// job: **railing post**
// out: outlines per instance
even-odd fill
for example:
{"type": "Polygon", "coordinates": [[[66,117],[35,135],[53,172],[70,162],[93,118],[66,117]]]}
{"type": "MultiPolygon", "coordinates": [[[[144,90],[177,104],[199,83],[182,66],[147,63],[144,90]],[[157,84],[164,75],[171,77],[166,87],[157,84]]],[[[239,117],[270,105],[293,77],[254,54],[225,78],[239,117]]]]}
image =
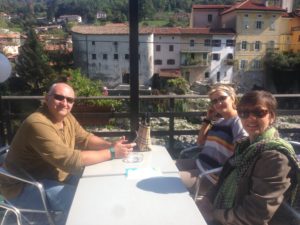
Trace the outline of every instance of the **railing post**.
{"type": "Polygon", "coordinates": [[[174,120],[175,104],[175,100],[174,98],[170,98],[170,109],[169,126],[169,148],[172,152],[174,149],[174,120]]]}
{"type": "Polygon", "coordinates": [[[3,146],[5,145],[5,137],[4,122],[4,110],[2,97],[0,94],[0,145],[3,146]]]}

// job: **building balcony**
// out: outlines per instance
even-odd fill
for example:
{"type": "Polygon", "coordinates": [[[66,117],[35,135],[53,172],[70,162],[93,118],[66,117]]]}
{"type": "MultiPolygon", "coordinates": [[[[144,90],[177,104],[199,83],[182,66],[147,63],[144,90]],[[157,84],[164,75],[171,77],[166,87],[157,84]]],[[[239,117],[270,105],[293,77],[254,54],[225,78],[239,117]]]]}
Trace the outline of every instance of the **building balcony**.
{"type": "Polygon", "coordinates": [[[223,61],[224,65],[233,66],[237,63],[237,60],[231,59],[224,59],[223,61]]]}
{"type": "Polygon", "coordinates": [[[183,68],[191,68],[204,67],[208,67],[210,65],[210,61],[208,60],[194,59],[196,60],[186,60],[179,65],[183,68]]]}

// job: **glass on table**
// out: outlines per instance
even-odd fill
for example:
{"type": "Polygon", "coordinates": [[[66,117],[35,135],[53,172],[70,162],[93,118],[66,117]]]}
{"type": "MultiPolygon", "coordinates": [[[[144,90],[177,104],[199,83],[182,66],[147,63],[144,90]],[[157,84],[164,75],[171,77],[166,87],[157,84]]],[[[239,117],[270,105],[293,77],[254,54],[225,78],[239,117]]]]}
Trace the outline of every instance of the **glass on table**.
{"type": "Polygon", "coordinates": [[[143,154],[140,152],[131,152],[126,156],[128,157],[123,158],[123,162],[128,163],[138,163],[142,161],[143,159],[143,154]]]}

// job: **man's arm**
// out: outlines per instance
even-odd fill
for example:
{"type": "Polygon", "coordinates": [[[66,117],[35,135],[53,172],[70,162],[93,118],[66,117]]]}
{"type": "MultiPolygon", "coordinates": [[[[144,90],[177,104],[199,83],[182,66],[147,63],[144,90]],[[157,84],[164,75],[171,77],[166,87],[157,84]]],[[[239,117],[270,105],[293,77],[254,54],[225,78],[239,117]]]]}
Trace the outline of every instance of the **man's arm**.
{"type": "Polygon", "coordinates": [[[91,136],[88,143],[88,147],[97,147],[101,146],[102,148],[97,151],[89,150],[81,151],[81,156],[82,164],[85,166],[91,165],[105,161],[115,158],[123,158],[127,156],[133,149],[133,147],[137,144],[133,143],[127,143],[127,141],[124,136],[114,143],[109,142],[99,137],[95,136],[91,136]],[[113,150],[115,154],[115,156],[112,155],[111,150],[113,150]],[[109,149],[112,148],[114,149],[109,149]]]}
{"type": "Polygon", "coordinates": [[[94,135],[93,135],[89,137],[87,145],[87,149],[98,149],[96,150],[106,149],[112,146],[112,142],[110,142],[98,136],[94,135]]]}

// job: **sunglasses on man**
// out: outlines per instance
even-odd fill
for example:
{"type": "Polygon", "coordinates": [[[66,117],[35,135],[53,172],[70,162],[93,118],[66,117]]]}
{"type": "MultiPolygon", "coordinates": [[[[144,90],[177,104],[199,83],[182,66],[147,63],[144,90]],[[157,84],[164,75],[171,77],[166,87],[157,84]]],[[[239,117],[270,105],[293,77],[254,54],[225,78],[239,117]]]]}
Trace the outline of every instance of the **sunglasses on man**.
{"type": "Polygon", "coordinates": [[[263,118],[270,112],[266,109],[259,109],[247,110],[249,109],[241,110],[243,109],[239,110],[238,108],[237,113],[238,111],[238,116],[242,119],[247,119],[250,115],[250,114],[256,117],[257,118],[263,118]]]}
{"type": "Polygon", "coordinates": [[[63,96],[64,95],[54,94],[53,95],[54,99],[60,101],[64,101],[66,98],[66,100],[69,104],[73,104],[75,102],[75,98],[63,96]]]}

